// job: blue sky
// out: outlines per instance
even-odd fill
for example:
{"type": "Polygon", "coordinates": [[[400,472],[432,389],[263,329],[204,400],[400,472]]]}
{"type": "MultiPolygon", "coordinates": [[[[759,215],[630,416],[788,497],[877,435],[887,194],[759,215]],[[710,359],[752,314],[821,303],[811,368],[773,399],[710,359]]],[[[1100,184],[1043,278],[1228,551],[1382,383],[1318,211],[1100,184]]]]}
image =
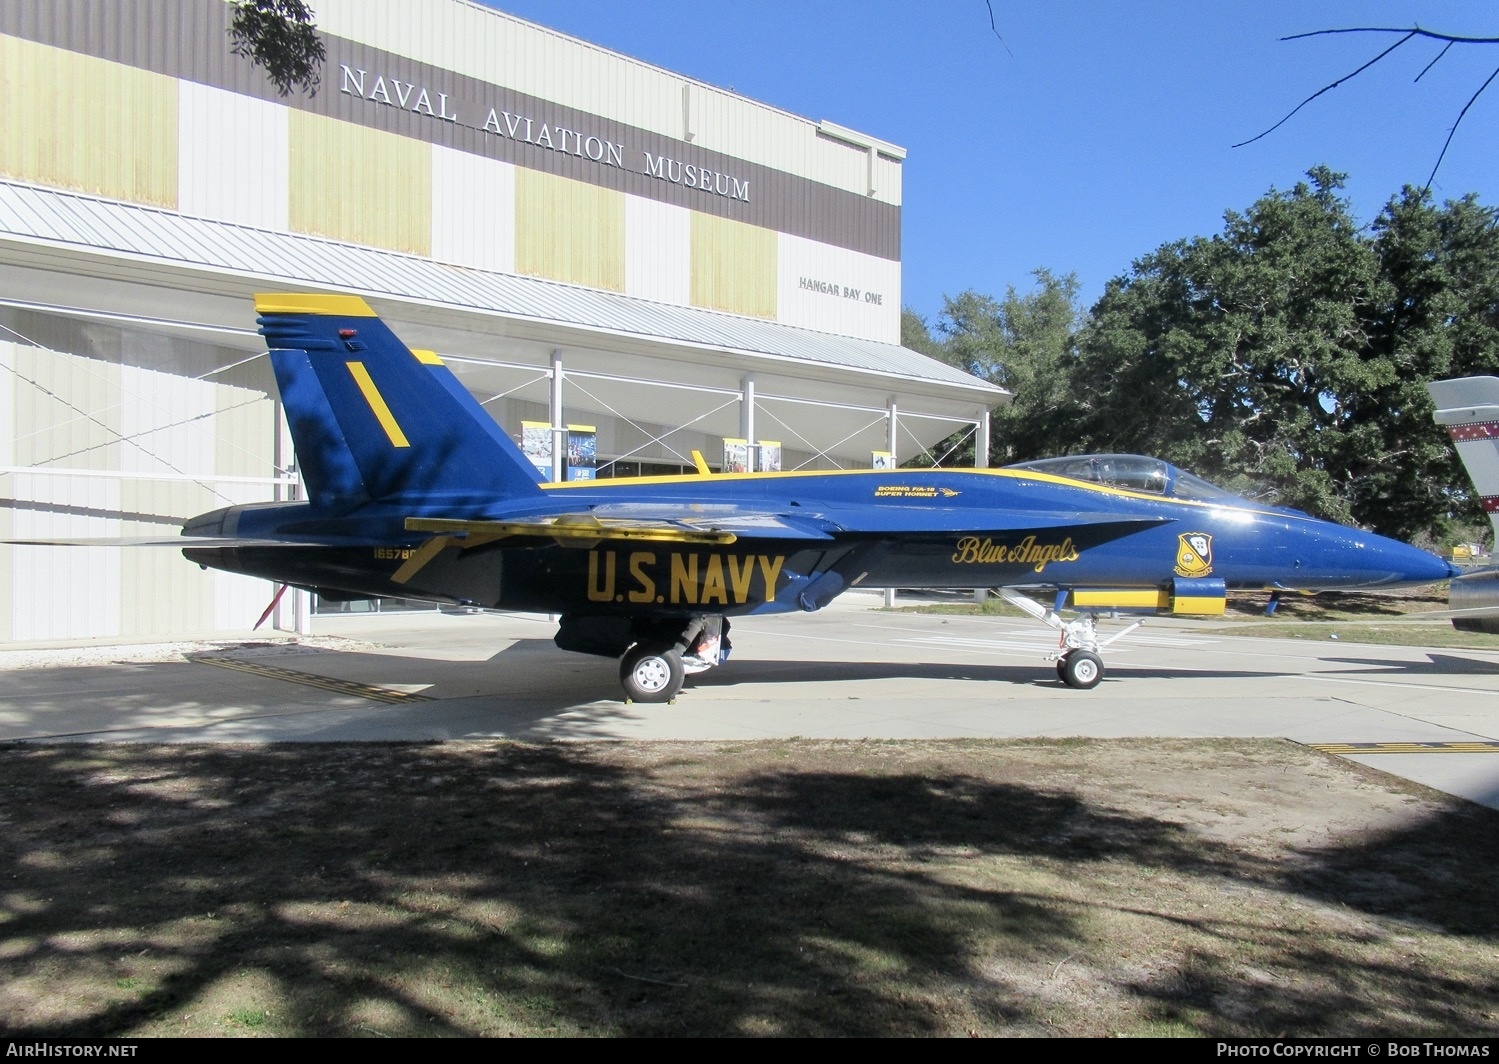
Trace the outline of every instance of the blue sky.
{"type": "MultiPolygon", "coordinates": [[[[1313,102],[1278,130],[1251,146],[1230,147],[1268,127],[1313,91],[1355,69],[1398,38],[1355,34],[1281,43],[1285,35],[1352,26],[1413,26],[1475,36],[1499,36],[1499,5],[1476,2],[1221,0],[1137,3],[1082,0],[1029,4],[992,0],[1002,43],[991,32],[984,0],[828,0],[729,4],[718,0],[495,0],[492,7],[815,120],[828,119],[904,146],[903,302],[932,320],[944,298],[969,288],[1001,296],[1008,285],[1028,291],[1034,268],[1076,273],[1088,304],[1137,257],[1170,240],[1217,232],[1225,209],[1244,209],[1271,187],[1288,188],[1315,164],[1345,172],[1356,213],[1366,224],[1404,183],[1423,184],[1461,107],[1499,64],[1499,45],[1454,47],[1418,84],[1413,79],[1440,49],[1431,42],[1411,41],[1377,66],[1313,102]]],[[[1473,192],[1486,204],[1499,206],[1499,83],[1498,79],[1467,114],[1432,187],[1439,200],[1473,192]]]]}

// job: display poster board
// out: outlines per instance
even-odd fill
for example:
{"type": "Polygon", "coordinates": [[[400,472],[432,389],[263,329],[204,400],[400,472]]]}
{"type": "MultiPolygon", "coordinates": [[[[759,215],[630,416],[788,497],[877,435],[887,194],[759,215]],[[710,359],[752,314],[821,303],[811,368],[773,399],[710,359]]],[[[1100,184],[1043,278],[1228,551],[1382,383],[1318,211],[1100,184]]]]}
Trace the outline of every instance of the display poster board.
{"type": "Polygon", "coordinates": [[[596,479],[597,469],[597,430],[595,425],[567,425],[568,440],[566,479],[571,481],[596,479]]]}
{"type": "Polygon", "coordinates": [[[760,440],[758,444],[758,460],[757,465],[758,471],[767,472],[780,472],[782,468],[782,449],[780,441],[760,440]]]}
{"type": "Polygon", "coordinates": [[[893,453],[888,451],[877,451],[872,451],[872,468],[876,470],[890,470],[895,468],[895,462],[893,453]]]}
{"type": "Polygon", "coordinates": [[[724,438],[723,473],[743,473],[751,471],[750,466],[750,448],[747,440],[724,438]]]}
{"type": "Polygon", "coordinates": [[[521,449],[525,455],[546,478],[550,479],[552,474],[553,440],[551,426],[547,423],[522,421],[521,449]]]}

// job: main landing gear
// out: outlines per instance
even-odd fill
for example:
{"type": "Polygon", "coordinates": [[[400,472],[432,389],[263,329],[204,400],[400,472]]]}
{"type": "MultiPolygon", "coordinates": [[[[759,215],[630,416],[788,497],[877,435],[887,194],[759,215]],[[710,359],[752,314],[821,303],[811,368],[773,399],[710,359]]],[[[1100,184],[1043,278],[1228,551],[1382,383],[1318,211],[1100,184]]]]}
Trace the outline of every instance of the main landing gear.
{"type": "Polygon", "coordinates": [[[721,615],[697,615],[636,618],[614,615],[563,614],[554,641],[558,649],[619,659],[619,677],[627,702],[671,703],[681,690],[685,677],[726,662],[730,654],[729,621],[721,615]]]}
{"type": "Polygon", "coordinates": [[[625,691],[626,701],[652,703],[673,701],[683,685],[686,674],[681,650],[677,647],[652,642],[636,644],[622,656],[620,663],[620,681],[625,691]]]}
{"type": "Polygon", "coordinates": [[[630,647],[620,659],[620,680],[628,702],[672,703],[683,686],[686,675],[702,672],[727,660],[731,647],[728,637],[729,621],[721,615],[693,616],[673,643],[657,638],[644,639],[630,647]]]}
{"type": "Polygon", "coordinates": [[[1106,639],[1099,641],[1096,628],[1097,614],[1086,613],[1069,620],[1029,598],[1007,588],[1000,588],[1000,594],[1006,601],[1058,631],[1059,635],[1059,649],[1047,658],[1055,661],[1058,677],[1068,686],[1081,690],[1089,690],[1097,686],[1104,677],[1105,669],[1100,653],[1103,648],[1139,627],[1144,621],[1137,621],[1106,639]]]}

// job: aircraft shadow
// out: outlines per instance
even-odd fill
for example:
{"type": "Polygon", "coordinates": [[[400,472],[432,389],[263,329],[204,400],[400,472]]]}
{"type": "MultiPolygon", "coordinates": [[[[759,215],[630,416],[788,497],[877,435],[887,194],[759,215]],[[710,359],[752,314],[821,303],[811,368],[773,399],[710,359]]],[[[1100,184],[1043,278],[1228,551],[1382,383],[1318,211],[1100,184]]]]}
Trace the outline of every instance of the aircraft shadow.
{"type": "Polygon", "coordinates": [[[1358,658],[1323,658],[1327,662],[1361,667],[1358,671],[1384,675],[1499,675],[1499,662],[1478,658],[1471,658],[1442,653],[1428,652],[1426,661],[1413,661],[1409,662],[1358,658]]]}
{"type": "MultiPolygon", "coordinates": [[[[1041,660],[1032,665],[919,662],[861,662],[748,659],[734,659],[719,668],[688,677],[686,688],[767,685],[786,683],[827,683],[868,680],[947,680],[1001,683],[1016,686],[1069,689],[1057,676],[1054,665],[1041,660]]],[[[1106,659],[1107,670],[1104,685],[1122,679],[1169,679],[1185,677],[1260,678],[1267,674],[1263,671],[1187,668],[1178,669],[1115,663],[1106,659]]]]}

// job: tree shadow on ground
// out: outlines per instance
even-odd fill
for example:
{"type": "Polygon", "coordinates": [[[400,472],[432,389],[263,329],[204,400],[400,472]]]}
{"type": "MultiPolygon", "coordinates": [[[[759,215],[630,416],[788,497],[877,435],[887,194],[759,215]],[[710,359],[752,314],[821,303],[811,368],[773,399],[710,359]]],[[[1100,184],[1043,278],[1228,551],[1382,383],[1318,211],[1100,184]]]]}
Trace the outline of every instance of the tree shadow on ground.
{"type": "MultiPolygon", "coordinates": [[[[33,1038],[170,1032],[180,1016],[208,1012],[228,1027],[263,1010],[274,1017],[270,1033],[391,1034],[601,1033],[625,1035],[1043,1033],[1059,1006],[1043,983],[1058,960],[1088,967],[1109,1009],[1186,1023],[1201,1033],[1357,1033],[1387,1029],[1393,1015],[1416,1028],[1446,1028],[1492,988],[1493,969],[1439,974],[1428,964],[1387,965],[1372,976],[1355,943],[1268,911],[1198,905],[1240,887],[1431,921],[1450,935],[1494,939],[1493,853],[1472,851],[1470,834],[1499,822],[1447,812],[1419,828],[1287,860],[1205,837],[1182,824],[1009,771],[1001,746],[981,774],[890,755],[901,746],[821,745],[805,756],[795,744],[669,744],[638,758],[623,744],[488,744],[241,747],[0,747],[1,867],[10,870],[0,914],[0,980],[9,988],[0,1028],[33,1038]],[[1132,920],[1165,943],[1199,942],[1152,971],[1106,970],[1093,951],[1105,927],[1132,920]],[[1242,974],[1245,950],[1272,969],[1315,972],[1264,988],[1242,974]],[[1247,1006],[1214,1007],[1237,992],[1247,1006]]],[[[1103,1033],[1086,1009],[1072,1008],[1076,1033],[1103,1033]]]]}

